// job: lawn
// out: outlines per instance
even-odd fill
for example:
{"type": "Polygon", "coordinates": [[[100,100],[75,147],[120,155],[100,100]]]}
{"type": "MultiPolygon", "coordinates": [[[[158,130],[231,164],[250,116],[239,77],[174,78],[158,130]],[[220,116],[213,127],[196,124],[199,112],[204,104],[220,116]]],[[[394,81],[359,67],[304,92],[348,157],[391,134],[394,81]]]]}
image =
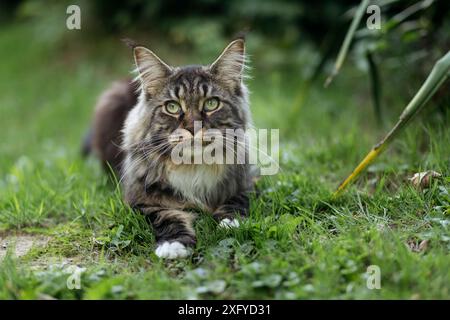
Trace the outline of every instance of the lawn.
{"type": "MultiPolygon", "coordinates": [[[[252,200],[250,217],[236,230],[219,230],[207,214],[199,214],[196,224],[198,243],[190,260],[162,261],[154,255],[154,239],[150,229],[139,215],[132,212],[121,200],[120,189],[113,185],[94,159],[83,159],[79,153],[81,138],[86,130],[97,96],[115,79],[127,76],[132,67],[131,53],[117,39],[110,37],[80,42],[72,34],[63,43],[47,41],[45,36],[26,26],[13,24],[0,29],[0,129],[0,299],[161,299],[260,299],[398,299],[450,299],[450,127],[450,108],[430,110],[421,115],[378,161],[338,200],[331,200],[333,190],[388,128],[378,128],[375,122],[365,74],[349,62],[331,87],[325,90],[319,83],[312,85],[307,99],[301,99],[306,91],[304,81],[316,56],[311,48],[286,54],[278,64],[267,64],[263,50],[252,50],[253,39],[249,38],[249,51],[253,63],[252,78],[249,82],[255,127],[280,129],[280,172],[275,176],[266,176],[258,182],[260,196],[252,200]],[[414,173],[433,169],[443,175],[424,190],[415,189],[408,180],[414,173]],[[380,268],[381,289],[368,289],[366,269],[373,264],[380,268]],[[77,271],[80,276],[80,289],[68,287],[77,271]]],[[[415,79],[397,89],[396,82],[389,82],[384,115],[391,125],[424,79],[415,79]]],[[[173,64],[204,63],[215,59],[211,51],[198,52],[173,50],[161,40],[152,40],[154,50],[173,64]]]]}

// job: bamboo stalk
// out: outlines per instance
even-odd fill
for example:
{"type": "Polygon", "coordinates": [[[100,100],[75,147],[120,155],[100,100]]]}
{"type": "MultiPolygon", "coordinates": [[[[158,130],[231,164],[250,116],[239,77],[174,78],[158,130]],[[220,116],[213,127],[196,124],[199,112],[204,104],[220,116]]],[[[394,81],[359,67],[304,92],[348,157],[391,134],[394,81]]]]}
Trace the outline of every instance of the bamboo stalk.
{"type": "Polygon", "coordinates": [[[421,111],[429,100],[447,79],[450,74],[450,50],[448,53],[436,62],[431,72],[419,90],[401,114],[397,123],[379,143],[374,146],[366,156],[346,179],[342,182],[334,193],[332,198],[335,198],[341,194],[347,186],[353,182],[367,166],[371,164],[388,146],[394,138],[398,136],[409,122],[421,111]]]}
{"type": "Polygon", "coordinates": [[[324,87],[328,87],[332,81],[334,77],[338,74],[342,66],[347,54],[352,40],[354,36],[356,30],[369,4],[369,0],[362,0],[355,14],[351,24],[348,30],[343,43],[341,47],[333,69],[331,73],[328,77],[325,82],[324,87]]]}

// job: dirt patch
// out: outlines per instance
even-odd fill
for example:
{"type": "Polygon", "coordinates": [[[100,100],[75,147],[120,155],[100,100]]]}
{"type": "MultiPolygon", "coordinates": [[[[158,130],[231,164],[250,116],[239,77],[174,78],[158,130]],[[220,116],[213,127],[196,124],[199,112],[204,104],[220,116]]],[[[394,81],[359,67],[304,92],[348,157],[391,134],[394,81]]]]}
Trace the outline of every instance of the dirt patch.
{"type": "Polygon", "coordinates": [[[68,258],[66,257],[61,257],[52,256],[48,257],[40,257],[32,261],[29,266],[31,270],[38,271],[48,270],[54,266],[58,267],[63,268],[70,266],[79,266],[79,267],[88,265],[93,264],[99,260],[95,257],[91,257],[87,258],[86,256],[76,256],[68,258]]]}
{"type": "Polygon", "coordinates": [[[44,246],[49,242],[49,238],[44,236],[38,235],[0,235],[0,262],[5,257],[8,251],[11,251],[12,255],[16,257],[21,257],[27,254],[33,247],[40,246],[44,246]]]}

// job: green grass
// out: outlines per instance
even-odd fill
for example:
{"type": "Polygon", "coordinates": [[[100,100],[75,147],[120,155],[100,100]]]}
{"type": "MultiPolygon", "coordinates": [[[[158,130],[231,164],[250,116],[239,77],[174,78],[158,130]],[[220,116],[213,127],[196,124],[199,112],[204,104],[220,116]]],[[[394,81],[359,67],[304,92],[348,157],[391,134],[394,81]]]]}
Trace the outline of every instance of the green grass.
{"type": "MultiPolygon", "coordinates": [[[[109,298],[192,298],[225,299],[240,298],[287,299],[344,298],[361,299],[394,298],[411,299],[450,298],[450,239],[449,224],[450,202],[450,113],[434,111],[420,117],[340,200],[331,202],[331,194],[339,183],[383,132],[377,131],[364,76],[347,65],[340,77],[328,90],[313,85],[308,101],[293,111],[293,103],[302,87],[302,71],[309,67],[308,55],[288,71],[281,67],[258,64],[263,58],[257,50],[253,51],[254,71],[250,82],[252,106],[256,127],[280,129],[282,171],[276,176],[263,178],[258,184],[262,196],[252,201],[250,217],[236,230],[218,230],[209,215],[199,215],[196,225],[198,244],[191,259],[171,262],[161,261],[153,254],[154,240],[150,229],[139,215],[134,214],[122,203],[119,191],[113,187],[95,159],[83,160],[79,155],[79,143],[88,125],[91,112],[97,96],[113,80],[126,75],[131,68],[130,53],[113,39],[78,44],[70,34],[63,45],[40,41],[27,26],[3,27],[0,32],[0,129],[0,238],[26,234],[50,238],[46,246],[34,248],[18,259],[9,253],[0,264],[0,298],[81,298],[86,299],[109,298]],[[444,175],[424,191],[413,189],[406,179],[416,172],[431,169],[444,175]],[[87,268],[81,275],[81,290],[68,290],[65,270],[69,264],[87,268]],[[381,290],[369,290],[366,286],[366,270],[369,265],[378,265],[381,270],[381,290]],[[428,239],[428,247],[421,251],[408,248],[428,239]]],[[[390,88],[388,117],[393,122],[410,96],[394,83],[390,88]]],[[[199,62],[193,52],[175,53],[162,46],[156,51],[178,63],[199,62]]],[[[419,87],[419,79],[406,87],[412,92],[419,87]]],[[[200,62],[212,60],[212,56],[204,56],[200,62]]]]}

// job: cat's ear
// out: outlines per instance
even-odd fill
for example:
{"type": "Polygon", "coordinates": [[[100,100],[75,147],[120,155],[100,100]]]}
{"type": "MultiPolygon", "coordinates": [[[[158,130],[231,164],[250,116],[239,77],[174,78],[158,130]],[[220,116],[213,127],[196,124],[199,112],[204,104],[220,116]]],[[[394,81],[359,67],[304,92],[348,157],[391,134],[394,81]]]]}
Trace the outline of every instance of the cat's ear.
{"type": "Polygon", "coordinates": [[[142,46],[137,46],[133,48],[133,52],[135,61],[139,75],[143,89],[147,91],[148,93],[153,94],[160,89],[165,82],[167,78],[172,72],[172,68],[164,62],[155,54],[150,50],[142,46]]]}
{"type": "Polygon", "coordinates": [[[245,42],[243,38],[240,38],[233,41],[228,45],[217,59],[211,64],[210,68],[211,72],[224,82],[232,85],[238,83],[240,84],[243,78],[244,69],[245,65],[245,42]]]}

